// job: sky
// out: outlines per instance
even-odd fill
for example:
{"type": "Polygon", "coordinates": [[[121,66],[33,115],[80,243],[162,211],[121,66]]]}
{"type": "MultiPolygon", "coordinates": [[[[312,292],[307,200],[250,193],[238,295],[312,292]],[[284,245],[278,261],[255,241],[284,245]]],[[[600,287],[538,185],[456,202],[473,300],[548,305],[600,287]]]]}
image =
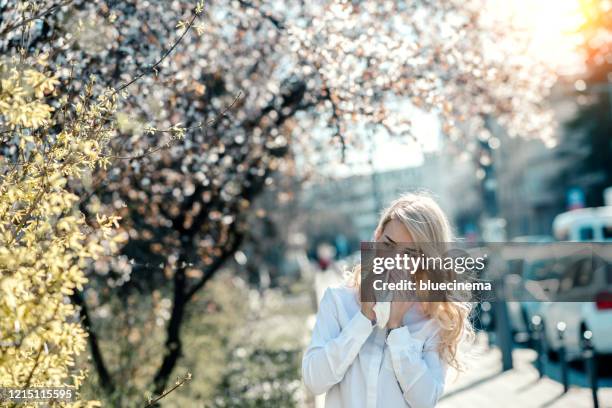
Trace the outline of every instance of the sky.
{"type": "Polygon", "coordinates": [[[419,166],[423,163],[424,153],[437,151],[441,144],[440,124],[436,114],[428,113],[414,108],[409,110],[413,124],[412,133],[416,140],[408,142],[406,137],[392,137],[382,131],[373,137],[375,141],[364,148],[351,150],[348,154],[350,161],[346,164],[333,164],[331,169],[336,177],[345,177],[353,175],[387,171],[409,167],[419,166]],[[372,157],[372,164],[370,164],[370,157],[372,157]]]}
{"type": "Polygon", "coordinates": [[[554,67],[557,72],[563,75],[572,75],[582,70],[582,59],[575,51],[581,40],[579,30],[586,21],[585,14],[588,0],[490,0],[493,12],[505,19],[509,19],[513,24],[527,32],[530,39],[530,58],[537,58],[554,67]]]}

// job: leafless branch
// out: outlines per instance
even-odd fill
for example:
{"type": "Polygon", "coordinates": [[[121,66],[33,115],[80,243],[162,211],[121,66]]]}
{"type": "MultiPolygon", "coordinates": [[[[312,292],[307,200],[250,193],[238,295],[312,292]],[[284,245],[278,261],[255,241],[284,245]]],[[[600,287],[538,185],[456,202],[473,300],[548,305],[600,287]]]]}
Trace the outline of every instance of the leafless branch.
{"type": "Polygon", "coordinates": [[[156,68],[168,57],[183,39],[192,27],[199,14],[194,12],[193,16],[178,39],[174,42],[170,48],[164,52],[160,58],[152,65],[146,69],[142,69],[140,73],[124,84],[119,87],[116,91],[120,92],[131,85],[136,82],[144,76],[152,72],[155,72],[156,68]]]}
{"type": "Polygon", "coordinates": [[[183,378],[177,378],[175,385],[167,390],[164,390],[159,396],[154,398],[150,398],[145,406],[147,408],[155,406],[160,400],[164,398],[169,394],[185,384],[190,381],[192,377],[191,373],[187,373],[183,378]]]}
{"type": "Polygon", "coordinates": [[[23,19],[20,21],[13,24],[10,24],[6,27],[0,33],[0,38],[17,29],[24,26],[33,21],[44,17],[73,2],[73,0],[67,0],[62,2],[56,3],[44,10],[28,18],[23,19]]]}
{"type": "MultiPolygon", "coordinates": [[[[206,123],[201,123],[195,126],[184,128],[181,130],[187,131],[207,128],[212,126],[227,115],[227,114],[235,105],[242,95],[242,91],[239,91],[231,103],[220,113],[206,123]]],[[[139,155],[131,156],[107,156],[111,159],[130,160],[138,160],[170,147],[174,143],[168,143],[165,145],[159,146],[139,155]]],[[[172,133],[177,131],[177,128],[171,128],[152,131],[154,133],[172,133]]],[[[171,142],[175,142],[179,139],[175,139],[171,142]]]]}

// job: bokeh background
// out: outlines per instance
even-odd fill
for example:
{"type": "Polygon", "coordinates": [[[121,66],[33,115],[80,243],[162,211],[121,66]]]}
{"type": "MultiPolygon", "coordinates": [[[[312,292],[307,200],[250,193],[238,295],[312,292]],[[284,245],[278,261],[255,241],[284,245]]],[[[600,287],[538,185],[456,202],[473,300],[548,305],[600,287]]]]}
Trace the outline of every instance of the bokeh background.
{"type": "MultiPolygon", "coordinates": [[[[404,191],[430,191],[452,220],[457,236],[470,242],[545,242],[556,239],[552,221],[564,211],[611,205],[612,167],[612,4],[609,0],[513,1],[486,0],[346,1],[330,2],[214,0],[196,4],[183,1],[0,1],[0,42],[3,80],[33,57],[46,53],[46,70],[58,80],[54,91],[40,94],[55,109],[42,142],[21,143],[25,135],[38,135],[39,125],[17,124],[15,117],[33,115],[29,107],[10,117],[11,99],[2,100],[0,147],[3,191],[12,180],[8,175],[37,148],[54,146],[68,122],[61,108],[75,109],[82,92],[102,93],[109,86],[121,95],[116,111],[106,119],[110,136],[98,147],[107,160],[67,176],[65,190],[79,197],[73,205],[86,220],[85,237],[101,244],[102,256],[78,264],[88,282],[63,298],[75,308],[70,318],[87,332],[86,347],[74,355],[72,370],[88,370],[80,388],[82,397],[107,406],[138,407],[177,384],[182,385],[159,401],[160,406],[262,407],[321,406],[301,385],[300,362],[323,289],[341,281],[344,271],[359,262],[359,241],[370,240],[381,210],[404,191]],[[95,235],[101,216],[121,216],[107,237],[95,235]]],[[[538,379],[529,330],[517,330],[502,341],[482,324],[472,368],[451,385],[441,404],[454,407],[494,403],[503,406],[593,406],[585,364],[571,366],[571,391],[563,394],[557,361],[549,360],[544,379],[538,379]],[[514,368],[503,371],[500,343],[516,347],[514,368]]],[[[23,387],[26,375],[11,375],[11,357],[23,344],[10,340],[25,330],[7,296],[26,298],[12,279],[10,258],[24,241],[8,204],[3,209],[3,231],[15,231],[13,239],[3,234],[0,279],[4,293],[0,379],[23,387]]],[[[600,369],[600,405],[612,404],[612,376],[600,369]]],[[[55,353],[46,346],[29,365],[43,383],[53,363],[40,370],[37,357],[55,353]]],[[[53,381],[70,384],[69,374],[53,381]]],[[[12,96],[8,81],[0,91],[12,96]]]]}

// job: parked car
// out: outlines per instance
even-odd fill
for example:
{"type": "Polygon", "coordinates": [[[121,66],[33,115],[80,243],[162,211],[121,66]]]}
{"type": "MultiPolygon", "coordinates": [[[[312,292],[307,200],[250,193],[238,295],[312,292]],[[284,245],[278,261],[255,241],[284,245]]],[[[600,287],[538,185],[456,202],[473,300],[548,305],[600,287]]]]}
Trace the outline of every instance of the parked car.
{"type": "MultiPolygon", "coordinates": [[[[516,341],[522,342],[527,340],[529,329],[528,321],[524,314],[524,310],[519,301],[509,301],[507,304],[511,331],[516,341]]],[[[507,274],[505,277],[505,286],[511,290],[518,293],[522,288],[522,277],[525,260],[522,258],[517,258],[515,259],[507,259],[506,262],[507,274]]],[[[520,294],[515,293],[515,298],[520,298],[520,294]]]]}
{"type": "Polygon", "coordinates": [[[570,211],[557,215],[553,222],[553,233],[556,239],[560,241],[580,241],[584,242],[591,241],[599,242],[612,241],[612,206],[608,205],[603,207],[578,209],[570,211]]]}
{"type": "Polygon", "coordinates": [[[539,239],[526,239],[522,237],[509,244],[499,247],[500,252],[489,260],[502,261],[491,268],[487,268],[486,279],[495,279],[503,276],[504,296],[507,301],[508,320],[513,338],[517,342],[528,342],[530,338],[530,319],[536,312],[540,305],[542,298],[530,293],[527,288],[533,286],[537,289],[544,287],[541,280],[548,277],[548,274],[543,272],[550,259],[551,255],[546,245],[531,245],[551,242],[550,237],[539,239]],[[500,274],[495,274],[499,267],[504,271],[500,274]],[[535,281],[536,285],[530,285],[535,281]],[[534,302],[528,302],[531,298],[534,302]]]}
{"type": "Polygon", "coordinates": [[[583,333],[588,330],[592,333],[592,343],[596,352],[600,354],[612,354],[612,264],[609,258],[586,256],[577,256],[572,259],[560,261],[565,267],[559,281],[558,289],[552,302],[540,303],[534,312],[541,316],[544,327],[544,338],[548,350],[553,355],[559,350],[561,343],[558,333],[558,327],[564,328],[563,342],[566,348],[568,359],[578,359],[583,345],[583,333]],[[585,299],[595,300],[587,303],[585,299]]]}
{"type": "Polygon", "coordinates": [[[550,298],[550,292],[556,291],[557,277],[559,273],[554,270],[556,262],[546,250],[542,250],[543,246],[522,247],[511,247],[506,257],[507,273],[505,280],[506,290],[511,291],[510,297],[521,300],[508,302],[508,310],[511,329],[516,341],[528,341],[531,327],[530,323],[533,316],[537,314],[542,302],[550,298]]]}
{"type": "MultiPolygon", "coordinates": [[[[514,298],[523,298],[522,294],[516,293],[523,290],[522,283],[525,270],[529,268],[531,262],[543,256],[537,250],[537,245],[530,247],[519,244],[541,244],[554,242],[554,238],[549,235],[527,235],[514,237],[511,241],[513,244],[508,245],[505,251],[504,256],[507,266],[505,285],[515,291],[514,298]],[[527,251],[528,247],[533,251],[527,251]]],[[[512,301],[507,303],[508,307],[508,314],[512,333],[515,341],[522,343],[530,341],[530,319],[528,315],[527,309],[533,309],[538,305],[523,305],[523,303],[518,301],[512,301]]]]}

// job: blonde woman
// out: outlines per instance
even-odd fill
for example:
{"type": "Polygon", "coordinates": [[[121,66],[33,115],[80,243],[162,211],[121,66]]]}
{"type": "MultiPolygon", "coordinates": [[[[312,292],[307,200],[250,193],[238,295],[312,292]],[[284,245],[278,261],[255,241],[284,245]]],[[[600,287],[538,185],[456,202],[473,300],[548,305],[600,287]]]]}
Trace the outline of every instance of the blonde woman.
{"type": "MultiPolygon", "coordinates": [[[[443,392],[447,367],[458,367],[457,350],[458,344],[472,330],[468,318],[470,310],[469,304],[460,302],[391,302],[386,327],[381,328],[376,323],[378,309],[373,302],[359,302],[360,273],[357,267],[352,284],[340,287],[327,289],[321,301],[311,342],[303,358],[302,367],[304,383],[315,394],[326,393],[325,406],[329,408],[434,407],[443,392]]],[[[375,241],[392,245],[400,243],[447,243],[452,241],[451,229],[446,216],[434,200],[423,194],[407,194],[395,201],[384,212],[375,231],[375,241]]]]}

